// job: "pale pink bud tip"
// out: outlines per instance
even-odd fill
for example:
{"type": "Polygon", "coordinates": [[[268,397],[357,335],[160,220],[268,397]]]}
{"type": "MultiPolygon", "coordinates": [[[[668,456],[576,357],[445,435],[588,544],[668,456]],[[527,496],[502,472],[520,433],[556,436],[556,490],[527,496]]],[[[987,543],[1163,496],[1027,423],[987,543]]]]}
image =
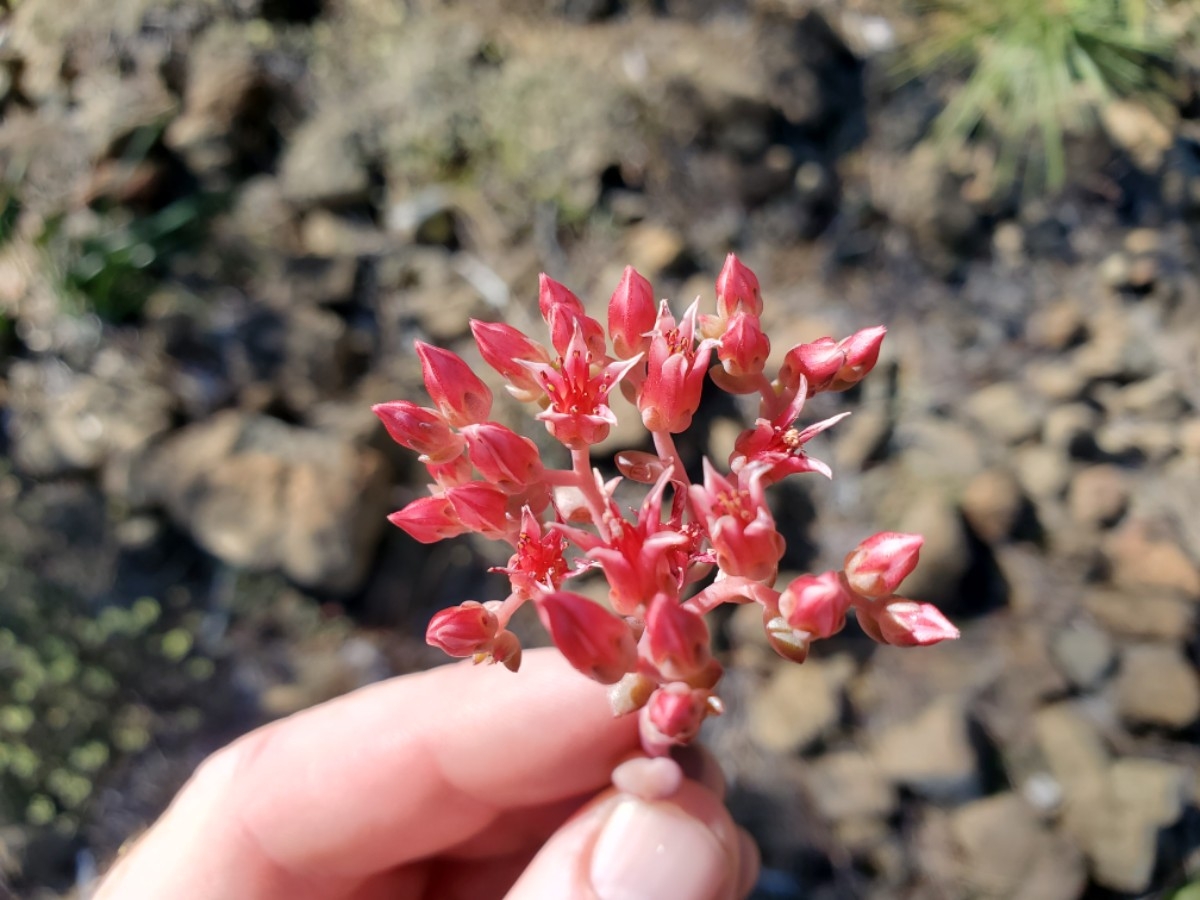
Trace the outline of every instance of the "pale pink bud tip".
{"type": "Polygon", "coordinates": [[[936,607],[931,604],[905,600],[897,600],[890,603],[875,616],[875,623],[884,642],[897,646],[927,646],[946,640],[958,639],[960,632],[936,607]]]}
{"type": "Polygon", "coordinates": [[[759,282],[754,273],[739,260],[735,254],[729,253],[723,267],[717,278],[716,289],[718,312],[722,318],[727,318],[740,309],[754,316],[760,316],[762,312],[762,302],[759,282]]]}
{"type": "Polygon", "coordinates": [[[557,591],[540,596],[536,604],[540,619],[562,654],[572,666],[584,674],[603,684],[613,684],[635,668],[637,657],[636,641],[628,623],[605,608],[581,595],[564,591],[557,591]]]}
{"type": "Polygon", "coordinates": [[[427,629],[426,640],[429,645],[439,648],[452,657],[461,658],[488,651],[498,630],[498,619],[479,602],[469,601],[458,606],[442,610],[433,616],[427,629]]]}
{"type": "Polygon", "coordinates": [[[847,555],[843,565],[847,585],[858,595],[871,599],[887,597],[895,592],[904,578],[912,572],[917,565],[920,549],[924,540],[921,535],[892,532],[881,532],[867,539],[847,555]]]}

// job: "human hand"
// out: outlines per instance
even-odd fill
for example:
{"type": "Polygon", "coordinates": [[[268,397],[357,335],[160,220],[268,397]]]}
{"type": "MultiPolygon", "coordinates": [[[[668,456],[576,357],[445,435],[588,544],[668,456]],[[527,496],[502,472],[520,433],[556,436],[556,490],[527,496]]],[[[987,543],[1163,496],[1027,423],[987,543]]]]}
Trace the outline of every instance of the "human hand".
{"type": "Polygon", "coordinates": [[[625,762],[616,774],[625,792],[608,787],[616,765],[634,756],[638,743],[636,716],[613,719],[602,687],[577,675],[554,650],[527,652],[519,678],[498,667],[451,666],[383,682],[259,729],[220,751],[202,765],[164,814],[105,878],[93,900],[457,900],[507,896],[511,900],[730,900],[748,895],[757,875],[758,851],[722,806],[723,783],[713,762],[700,759],[675,791],[671,763],[625,762]]]}

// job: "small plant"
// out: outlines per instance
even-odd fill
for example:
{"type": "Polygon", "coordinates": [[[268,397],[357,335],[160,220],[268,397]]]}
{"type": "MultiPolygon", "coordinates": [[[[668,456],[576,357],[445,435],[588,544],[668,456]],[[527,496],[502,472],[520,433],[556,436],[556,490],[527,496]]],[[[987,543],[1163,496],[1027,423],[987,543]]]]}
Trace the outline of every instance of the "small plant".
{"type": "Polygon", "coordinates": [[[1149,97],[1152,107],[1165,88],[1168,43],[1154,32],[1149,0],[926,0],[921,4],[920,36],[910,44],[902,76],[968,74],[965,84],[958,88],[934,124],[934,137],[944,144],[960,145],[982,129],[999,139],[998,187],[1011,183],[1028,150],[1030,138],[1040,139],[1046,182],[1053,189],[1061,186],[1065,177],[1064,137],[1091,132],[1098,113],[1114,99],[1135,96],[1149,97]]]}
{"type": "Polygon", "coordinates": [[[959,634],[934,606],[894,595],[916,564],[922,539],[914,534],[877,533],[849,553],[841,570],[797,577],[782,592],[773,588],[785,546],[765,499],[766,488],[791,474],[831,471],[805,452],[805,444],[848,413],[797,428],[806,400],[817,393],[842,391],[858,383],[875,365],[886,329],[870,327],[838,342],[829,337],[789,348],[773,381],[765,373],[771,345],[761,326],[762,301],[756,276],[730,254],[716,284],[716,315],[699,315],[698,300],[677,320],[665,301],[656,308],[650,282],[628,267],[608,306],[608,332],[566,287],[542,275],[538,303],[550,333],[550,348],[503,323],[471,322],[481,357],[505,379],[510,394],[537,409],[536,417],[570,453],[570,468],[548,469],[533,441],[492,420],[492,392],[461,357],[447,350],[416,343],[432,408],[404,400],[377,405],[374,410],[396,442],[419,453],[431,476],[430,496],[415,500],[389,519],[418,541],[429,543],[471,532],[510,544],[514,552],[505,568],[512,591],[504,601],[464,603],[434,615],[426,639],[452,656],[519,667],[522,646],[507,626],[518,609],[531,602],[555,644],[573,667],[610,688],[613,714],[639,712],[642,747],[653,756],[693,739],[705,718],[723,710],[715,689],[723,670],[712,654],[705,614],[723,603],[759,603],[768,641],[784,658],[803,663],[812,641],[838,633],[853,608],[861,626],[876,642],[926,646],[959,634]],[[726,475],[705,458],[702,483],[691,484],[673,438],[691,427],[706,376],[727,393],[760,396],[760,418],[737,439],[726,475]],[[616,419],[608,398],[618,388],[635,404],[657,452],[620,452],[615,464],[627,480],[648,486],[639,508],[625,512],[614,499],[621,477],[606,482],[592,464],[591,447],[606,438],[616,419]],[[610,609],[564,587],[565,581],[594,568],[608,580],[610,609]]]}

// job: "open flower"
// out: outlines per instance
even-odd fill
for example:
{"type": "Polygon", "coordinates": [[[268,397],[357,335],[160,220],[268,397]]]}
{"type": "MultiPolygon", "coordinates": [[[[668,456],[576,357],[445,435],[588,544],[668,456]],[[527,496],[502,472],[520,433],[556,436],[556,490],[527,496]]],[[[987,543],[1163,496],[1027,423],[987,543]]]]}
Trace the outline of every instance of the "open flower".
{"type": "Polygon", "coordinates": [[[767,583],[773,582],[785,548],[785,543],[766,504],[762,480],[766,469],[750,467],[739,472],[731,479],[718,474],[709,461],[704,459],[704,486],[694,485],[690,490],[693,507],[705,524],[709,540],[715,552],[717,565],[726,576],[736,576],[767,583]]]}
{"type": "Polygon", "coordinates": [[[550,434],[569,448],[582,449],[605,439],[616,418],[609,406],[609,394],[631,368],[639,362],[639,357],[598,367],[594,353],[586,345],[582,330],[577,326],[557,365],[525,362],[525,366],[534,374],[549,400],[548,408],[536,416],[544,421],[550,434]]]}

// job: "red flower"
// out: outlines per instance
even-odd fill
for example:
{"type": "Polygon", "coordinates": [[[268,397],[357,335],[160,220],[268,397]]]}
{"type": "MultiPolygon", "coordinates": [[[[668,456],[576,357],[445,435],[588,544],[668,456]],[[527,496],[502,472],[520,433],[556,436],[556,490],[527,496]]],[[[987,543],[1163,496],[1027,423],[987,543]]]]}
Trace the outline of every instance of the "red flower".
{"type": "Polygon", "coordinates": [[[543,531],[541,524],[528,507],[522,511],[521,529],[516,542],[516,551],[510,559],[507,567],[493,570],[508,574],[513,592],[528,598],[544,592],[556,591],[568,575],[568,565],[564,555],[567,542],[557,530],[543,531]]]}
{"type": "Polygon", "coordinates": [[[729,462],[732,471],[741,472],[751,466],[765,466],[764,485],[770,485],[791,474],[816,471],[831,479],[833,471],[823,462],[810,457],[803,451],[804,444],[848,415],[848,411],[801,429],[794,428],[793,423],[802,409],[806,396],[803,377],[800,386],[791,403],[772,419],[758,418],[754,427],[745,431],[736,439],[734,450],[729,462]]]}
{"type": "Polygon", "coordinates": [[[698,304],[693,303],[677,326],[665,301],[661,306],[648,353],[646,377],[638,391],[636,401],[646,428],[652,431],[679,433],[687,429],[700,402],[702,388],[712,349],[719,343],[712,338],[695,342],[695,333],[698,304]]]}
{"type": "Polygon", "coordinates": [[[538,414],[537,418],[545,422],[549,433],[569,448],[582,449],[605,439],[616,418],[609,407],[608,398],[611,391],[640,358],[599,366],[593,352],[587,348],[581,329],[576,324],[574,334],[557,365],[522,363],[534,374],[549,400],[549,408],[538,414]]]}
{"type": "Polygon", "coordinates": [[[763,468],[744,469],[731,480],[719,475],[706,458],[704,458],[704,486],[694,485],[689,489],[693,507],[705,523],[719,568],[727,576],[740,576],[755,581],[769,583],[773,581],[785,548],[784,540],[777,530],[772,516],[765,502],[762,480],[763,468]]]}

